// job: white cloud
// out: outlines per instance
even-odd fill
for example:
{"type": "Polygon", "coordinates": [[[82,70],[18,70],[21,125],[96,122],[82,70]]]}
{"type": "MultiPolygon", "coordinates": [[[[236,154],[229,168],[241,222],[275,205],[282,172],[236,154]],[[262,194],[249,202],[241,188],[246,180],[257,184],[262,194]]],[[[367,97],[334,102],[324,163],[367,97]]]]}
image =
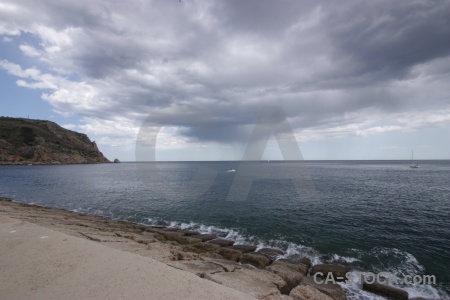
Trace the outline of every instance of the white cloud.
{"type": "MultiPolygon", "coordinates": [[[[0,33],[5,41],[15,35],[18,40],[25,32],[39,42],[21,41],[20,50],[31,61],[35,60],[38,67],[25,68],[9,60],[0,60],[0,67],[17,78],[17,86],[42,90],[42,99],[49,103],[57,113],[65,116],[78,115],[83,123],[76,128],[98,137],[101,143],[112,145],[131,144],[144,117],[156,109],[164,107],[173,108],[173,103],[194,105],[205,111],[222,130],[215,136],[201,137],[187,127],[161,132],[161,147],[180,147],[189,143],[244,142],[262,105],[281,105],[286,111],[299,141],[331,140],[348,136],[366,137],[394,132],[404,132],[427,127],[448,125],[450,105],[447,85],[450,68],[449,48],[442,37],[447,37],[447,27],[439,24],[446,21],[446,3],[438,10],[432,4],[419,6],[415,3],[371,3],[364,6],[354,4],[324,5],[320,2],[309,4],[299,2],[258,4],[258,10],[237,2],[182,1],[148,2],[75,1],[43,2],[27,0],[4,1],[0,5],[0,33]],[[411,10],[422,13],[411,15],[411,10]],[[438,24],[442,30],[434,30],[438,24]]],[[[176,116],[182,116],[184,111],[171,111],[176,116]]]]}
{"type": "Polygon", "coordinates": [[[361,136],[365,137],[372,134],[379,134],[397,131],[400,131],[405,128],[403,128],[400,126],[394,126],[391,125],[387,126],[378,126],[365,129],[357,130],[356,133],[357,136],[361,136]]]}
{"type": "Polygon", "coordinates": [[[15,36],[20,35],[23,28],[20,24],[22,20],[26,20],[26,16],[24,13],[25,11],[21,5],[10,1],[2,1],[0,4],[0,35],[5,35],[15,36]]]}
{"type": "Polygon", "coordinates": [[[68,116],[74,113],[80,112],[99,111],[107,106],[109,101],[106,97],[101,97],[99,91],[94,87],[84,82],[78,82],[69,80],[63,77],[46,73],[41,73],[41,71],[35,68],[22,69],[19,65],[3,60],[0,63],[0,68],[4,69],[9,73],[23,79],[17,81],[17,85],[23,87],[46,90],[42,93],[42,98],[51,104],[59,114],[68,116]]]}
{"type": "Polygon", "coordinates": [[[36,33],[40,38],[47,53],[49,54],[53,54],[60,51],[65,48],[69,48],[73,46],[73,42],[71,36],[76,34],[78,30],[74,28],[66,28],[63,30],[56,30],[52,28],[45,26],[37,26],[36,33]]]}
{"type": "Polygon", "coordinates": [[[27,45],[20,45],[20,49],[24,54],[24,55],[32,57],[37,57],[41,56],[40,52],[35,48],[33,46],[27,45]]]}

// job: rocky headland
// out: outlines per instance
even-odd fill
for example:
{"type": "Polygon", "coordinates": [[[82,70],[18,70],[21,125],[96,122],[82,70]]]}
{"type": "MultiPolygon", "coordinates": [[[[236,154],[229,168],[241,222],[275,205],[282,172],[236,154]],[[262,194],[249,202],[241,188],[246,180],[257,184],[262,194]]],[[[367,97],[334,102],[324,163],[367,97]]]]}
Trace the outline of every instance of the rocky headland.
{"type": "Polygon", "coordinates": [[[95,142],[90,140],[86,134],[80,133],[65,129],[53,122],[45,120],[37,120],[21,118],[0,117],[0,164],[69,164],[92,163],[107,163],[109,161],[99,150],[95,142]]]}
{"type": "MultiPolygon", "coordinates": [[[[177,269],[192,273],[200,277],[239,291],[259,299],[290,299],[341,300],[350,299],[340,284],[328,282],[316,283],[313,276],[317,273],[330,274],[338,282],[350,269],[346,266],[331,263],[312,266],[310,259],[305,257],[294,261],[279,258],[285,253],[279,249],[266,248],[258,249],[253,245],[237,245],[231,240],[221,239],[214,235],[176,228],[146,226],[138,224],[57,209],[19,203],[0,198],[0,214],[32,223],[68,234],[84,238],[114,248],[130,252],[157,260],[177,269]]],[[[408,292],[392,287],[375,284],[374,286],[364,286],[365,290],[394,299],[408,299],[408,292]]]]}

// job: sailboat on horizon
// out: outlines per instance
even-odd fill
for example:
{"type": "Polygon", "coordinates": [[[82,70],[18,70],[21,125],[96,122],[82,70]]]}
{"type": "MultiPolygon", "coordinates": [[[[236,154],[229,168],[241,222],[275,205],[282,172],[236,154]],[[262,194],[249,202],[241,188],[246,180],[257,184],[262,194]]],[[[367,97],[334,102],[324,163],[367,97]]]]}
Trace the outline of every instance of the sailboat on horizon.
{"type": "Polygon", "coordinates": [[[419,164],[414,162],[414,160],[413,149],[412,152],[410,163],[410,168],[419,168],[419,164]]]}

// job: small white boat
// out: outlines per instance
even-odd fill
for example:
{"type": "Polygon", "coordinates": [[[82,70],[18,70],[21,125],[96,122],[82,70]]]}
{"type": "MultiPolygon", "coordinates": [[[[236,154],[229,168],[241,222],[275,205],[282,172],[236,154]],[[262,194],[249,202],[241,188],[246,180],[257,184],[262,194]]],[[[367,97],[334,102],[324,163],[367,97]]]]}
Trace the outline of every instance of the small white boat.
{"type": "Polygon", "coordinates": [[[231,168],[226,171],[229,173],[236,172],[236,170],[232,168],[231,168]]]}
{"type": "Polygon", "coordinates": [[[418,163],[414,163],[413,151],[412,150],[412,154],[410,162],[410,168],[419,168],[419,164],[418,163]]]}

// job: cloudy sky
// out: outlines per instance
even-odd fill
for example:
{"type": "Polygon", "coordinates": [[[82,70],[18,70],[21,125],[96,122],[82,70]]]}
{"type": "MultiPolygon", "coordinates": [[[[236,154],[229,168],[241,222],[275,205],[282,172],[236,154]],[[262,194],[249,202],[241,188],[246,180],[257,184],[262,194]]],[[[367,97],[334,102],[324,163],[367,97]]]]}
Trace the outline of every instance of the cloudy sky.
{"type": "MultiPolygon", "coordinates": [[[[0,0],[0,115],[52,120],[66,128],[86,133],[110,159],[135,160],[135,143],[140,128],[146,118],[159,128],[156,156],[158,160],[241,160],[261,110],[268,106],[282,108],[305,159],[409,159],[413,148],[416,159],[450,159],[450,1],[381,1],[229,1],[166,0],[152,1],[0,0]]],[[[276,139],[272,136],[264,153],[264,159],[281,159],[276,139]]]]}

